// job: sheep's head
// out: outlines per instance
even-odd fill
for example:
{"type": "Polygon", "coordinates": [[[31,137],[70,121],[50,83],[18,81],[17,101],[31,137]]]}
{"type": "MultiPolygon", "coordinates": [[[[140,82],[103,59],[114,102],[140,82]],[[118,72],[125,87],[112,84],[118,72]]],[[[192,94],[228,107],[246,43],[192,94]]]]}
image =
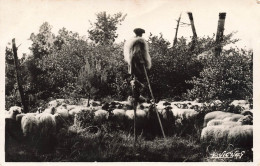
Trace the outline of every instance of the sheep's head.
{"type": "Polygon", "coordinates": [[[12,106],[9,110],[10,112],[16,114],[16,115],[22,113],[22,108],[18,106],[12,106]]]}
{"type": "Polygon", "coordinates": [[[251,115],[247,115],[245,116],[240,118],[238,121],[239,122],[243,125],[253,125],[253,117],[251,115]]]}
{"type": "Polygon", "coordinates": [[[55,107],[51,107],[50,110],[51,110],[51,114],[54,114],[55,112],[55,107]]]}

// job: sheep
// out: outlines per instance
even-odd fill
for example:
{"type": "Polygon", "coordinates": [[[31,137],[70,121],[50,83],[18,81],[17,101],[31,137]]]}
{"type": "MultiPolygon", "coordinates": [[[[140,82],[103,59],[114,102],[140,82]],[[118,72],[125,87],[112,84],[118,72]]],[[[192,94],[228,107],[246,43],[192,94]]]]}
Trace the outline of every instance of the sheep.
{"type": "Polygon", "coordinates": [[[5,121],[5,137],[7,141],[9,138],[16,139],[18,142],[20,138],[21,136],[19,135],[22,135],[21,129],[19,125],[20,124],[16,122],[16,117],[19,113],[20,115],[22,111],[21,107],[15,106],[14,106],[10,108],[8,112],[8,114],[6,110],[5,121]]]}
{"type": "Polygon", "coordinates": [[[223,102],[219,100],[215,100],[213,101],[212,101],[210,105],[211,107],[216,106],[220,106],[222,103],[223,102]]]}
{"type": "Polygon", "coordinates": [[[7,119],[11,119],[16,120],[16,115],[17,115],[22,113],[22,108],[18,106],[13,106],[9,109],[8,114],[6,110],[5,118],[7,119]]]}
{"type": "Polygon", "coordinates": [[[212,119],[214,120],[209,121],[207,125],[207,128],[209,126],[213,126],[224,125],[228,127],[230,127],[242,125],[242,123],[240,122],[228,121],[216,119],[212,119]]]}
{"type": "Polygon", "coordinates": [[[45,109],[43,112],[44,113],[54,114],[55,112],[55,107],[53,106],[50,107],[45,109]]]}
{"type": "Polygon", "coordinates": [[[207,128],[209,126],[215,126],[223,124],[224,121],[219,119],[214,119],[210,120],[207,124],[207,128]]]}
{"type": "Polygon", "coordinates": [[[204,122],[203,126],[206,127],[208,122],[213,119],[223,119],[227,117],[231,117],[234,113],[227,112],[217,111],[212,111],[214,112],[207,113],[204,118],[204,122]]]}
{"type": "Polygon", "coordinates": [[[38,121],[38,123],[40,135],[45,136],[51,135],[55,135],[56,129],[56,118],[60,115],[56,114],[54,115],[47,113],[42,113],[40,114],[39,114],[35,116],[38,121]]]}
{"type": "Polygon", "coordinates": [[[178,116],[182,118],[184,117],[189,118],[197,115],[199,113],[193,109],[173,109],[171,110],[174,116],[177,117],[178,116]]]}
{"type": "Polygon", "coordinates": [[[70,116],[73,117],[77,114],[83,111],[91,111],[89,107],[83,106],[76,106],[76,107],[70,110],[69,113],[70,116]]]}
{"type": "Polygon", "coordinates": [[[58,102],[55,100],[53,100],[49,102],[48,105],[49,109],[51,107],[55,107],[54,108],[58,106],[58,102]]]}
{"type": "Polygon", "coordinates": [[[25,137],[28,136],[36,136],[38,131],[38,122],[36,118],[37,117],[31,114],[27,114],[23,116],[21,120],[21,126],[23,134],[25,137]]]}
{"type": "Polygon", "coordinates": [[[99,101],[93,101],[89,104],[94,107],[97,106],[101,106],[101,102],[99,101]]]}
{"type": "Polygon", "coordinates": [[[100,110],[95,111],[94,114],[94,119],[97,120],[101,120],[108,119],[109,115],[109,114],[110,113],[105,110],[100,109],[100,110]]]}
{"type": "Polygon", "coordinates": [[[211,142],[222,143],[226,141],[227,141],[228,134],[230,130],[231,127],[223,125],[218,125],[216,126],[210,126],[203,128],[202,132],[201,133],[201,141],[204,142],[211,142]]]}
{"type": "Polygon", "coordinates": [[[114,116],[125,116],[126,115],[126,111],[123,109],[114,109],[112,112],[114,116]]]}
{"type": "Polygon", "coordinates": [[[57,127],[59,127],[56,122],[58,117],[59,117],[59,114],[54,114],[54,115],[47,113],[42,113],[35,116],[38,121],[39,143],[39,148],[40,152],[44,153],[48,152],[47,153],[53,150],[54,150],[56,143],[57,145],[56,138],[56,131],[57,127]]]}
{"type": "MultiPolygon", "coordinates": [[[[142,118],[146,117],[146,112],[143,110],[137,109],[136,112],[136,116],[138,117],[142,117],[142,118]]],[[[129,119],[133,119],[134,117],[134,110],[127,110],[125,113],[126,117],[129,119]]]]}
{"type": "Polygon", "coordinates": [[[253,116],[253,110],[245,110],[240,113],[245,116],[245,115],[249,115],[253,116]]]}
{"type": "Polygon", "coordinates": [[[245,116],[240,118],[238,121],[239,122],[243,125],[253,125],[253,117],[251,115],[247,115],[245,116]]]}
{"type": "Polygon", "coordinates": [[[65,119],[69,118],[69,112],[66,108],[66,106],[60,105],[62,106],[58,106],[56,109],[55,113],[59,114],[63,119],[65,119]]]}
{"type": "Polygon", "coordinates": [[[230,103],[230,107],[232,105],[236,107],[237,106],[241,107],[243,110],[249,110],[250,109],[250,105],[248,101],[246,100],[234,100],[234,101],[230,103]]]}
{"type": "Polygon", "coordinates": [[[231,116],[229,117],[224,118],[223,120],[226,121],[230,121],[237,122],[240,118],[244,117],[244,115],[238,114],[231,114],[231,116]]]}
{"type": "Polygon", "coordinates": [[[151,104],[149,103],[143,103],[141,104],[144,108],[145,109],[149,108],[151,104]]]}
{"type": "Polygon", "coordinates": [[[69,111],[77,107],[77,105],[67,105],[66,107],[68,111],[69,111]]]}
{"type": "Polygon", "coordinates": [[[21,129],[21,122],[22,118],[27,114],[21,113],[23,114],[18,114],[16,117],[16,123],[18,124],[18,128],[21,129]]]}
{"type": "Polygon", "coordinates": [[[235,122],[227,122],[225,123],[230,123],[234,125],[226,124],[225,124],[214,126],[208,126],[204,128],[203,129],[201,133],[201,141],[204,142],[208,143],[209,142],[214,142],[220,144],[226,144],[224,143],[232,144],[239,147],[241,146],[250,147],[252,146],[253,130],[253,126],[251,125],[236,125],[239,123],[235,122]]]}
{"type": "Polygon", "coordinates": [[[236,126],[230,129],[229,133],[227,138],[229,143],[231,143],[235,146],[252,147],[253,141],[253,126],[251,125],[245,125],[241,126],[236,126]]]}

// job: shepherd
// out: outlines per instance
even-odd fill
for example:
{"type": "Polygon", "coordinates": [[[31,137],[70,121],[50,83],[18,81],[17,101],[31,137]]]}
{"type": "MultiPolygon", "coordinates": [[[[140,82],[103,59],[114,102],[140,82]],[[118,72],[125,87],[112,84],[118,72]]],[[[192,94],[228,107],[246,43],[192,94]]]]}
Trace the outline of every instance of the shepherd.
{"type": "MultiPolygon", "coordinates": [[[[124,58],[125,60],[128,64],[128,73],[131,74],[132,79],[130,83],[131,83],[132,93],[132,102],[131,100],[134,110],[134,144],[135,146],[136,138],[136,114],[137,104],[142,102],[146,100],[141,96],[141,91],[144,87],[144,81],[146,77],[146,79],[149,87],[154,107],[155,105],[155,101],[149,81],[146,70],[151,68],[151,58],[149,54],[148,44],[147,43],[143,37],[142,39],[142,34],[145,33],[145,30],[140,28],[136,28],[135,30],[134,28],[134,34],[135,32],[136,36],[125,43],[124,48],[124,58]]],[[[161,122],[158,112],[158,111],[155,106],[155,108],[160,125],[164,138],[166,137],[165,136],[161,122]]]]}
{"type": "Polygon", "coordinates": [[[124,58],[125,60],[128,64],[128,73],[131,74],[132,79],[130,83],[131,83],[132,93],[132,101],[131,101],[134,108],[134,129],[135,143],[136,141],[136,133],[135,129],[136,129],[135,123],[136,119],[136,112],[137,104],[144,101],[145,100],[141,95],[141,91],[144,87],[143,82],[144,84],[145,74],[144,76],[145,70],[144,72],[145,68],[150,70],[151,66],[151,58],[149,54],[148,45],[144,38],[142,38],[142,34],[145,33],[145,30],[140,28],[136,28],[135,30],[134,28],[134,34],[135,32],[136,36],[125,43],[124,48],[124,58]]]}

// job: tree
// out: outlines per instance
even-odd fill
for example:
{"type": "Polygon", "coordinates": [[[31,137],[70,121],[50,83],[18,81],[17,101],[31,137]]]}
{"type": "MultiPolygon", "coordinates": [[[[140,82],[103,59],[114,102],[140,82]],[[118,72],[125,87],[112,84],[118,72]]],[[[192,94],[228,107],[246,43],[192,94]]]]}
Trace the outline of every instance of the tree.
{"type": "Polygon", "coordinates": [[[118,35],[116,32],[118,24],[121,25],[121,22],[125,20],[126,14],[124,15],[120,12],[111,16],[112,15],[105,13],[107,12],[101,12],[96,15],[97,16],[97,20],[95,23],[91,23],[92,27],[92,28],[88,30],[89,36],[89,38],[98,44],[105,45],[112,44],[118,36],[118,35]]]}
{"type": "Polygon", "coordinates": [[[32,42],[32,47],[28,48],[32,51],[34,58],[41,58],[45,55],[47,55],[51,53],[53,49],[54,39],[55,41],[55,35],[51,32],[52,26],[47,22],[45,22],[40,26],[39,33],[37,34],[32,33],[30,37],[30,39],[33,43],[32,42]]]}
{"type": "Polygon", "coordinates": [[[231,100],[252,99],[253,83],[253,59],[253,54],[252,50],[236,49],[232,48],[228,50],[223,50],[222,56],[214,56],[214,53],[206,54],[203,59],[204,67],[199,77],[195,77],[190,81],[186,81],[194,86],[193,88],[187,92],[188,97],[192,99],[199,98],[205,101],[216,99],[223,100],[231,100]]]}

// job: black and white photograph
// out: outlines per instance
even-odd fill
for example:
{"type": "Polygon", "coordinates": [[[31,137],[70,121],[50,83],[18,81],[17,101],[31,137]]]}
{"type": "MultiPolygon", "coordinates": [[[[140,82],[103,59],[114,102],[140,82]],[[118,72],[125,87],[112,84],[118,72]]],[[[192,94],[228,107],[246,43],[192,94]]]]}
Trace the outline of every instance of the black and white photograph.
{"type": "Polygon", "coordinates": [[[0,96],[0,114],[2,118],[0,128],[0,165],[31,162],[39,163],[50,162],[66,163],[70,162],[97,163],[126,163],[131,162],[147,164],[179,164],[185,162],[192,164],[214,164],[226,165],[231,164],[256,165],[260,164],[259,120],[260,82],[259,64],[260,28],[260,0],[254,0],[53,0],[0,0],[0,51],[1,55],[0,66],[0,96]]]}

